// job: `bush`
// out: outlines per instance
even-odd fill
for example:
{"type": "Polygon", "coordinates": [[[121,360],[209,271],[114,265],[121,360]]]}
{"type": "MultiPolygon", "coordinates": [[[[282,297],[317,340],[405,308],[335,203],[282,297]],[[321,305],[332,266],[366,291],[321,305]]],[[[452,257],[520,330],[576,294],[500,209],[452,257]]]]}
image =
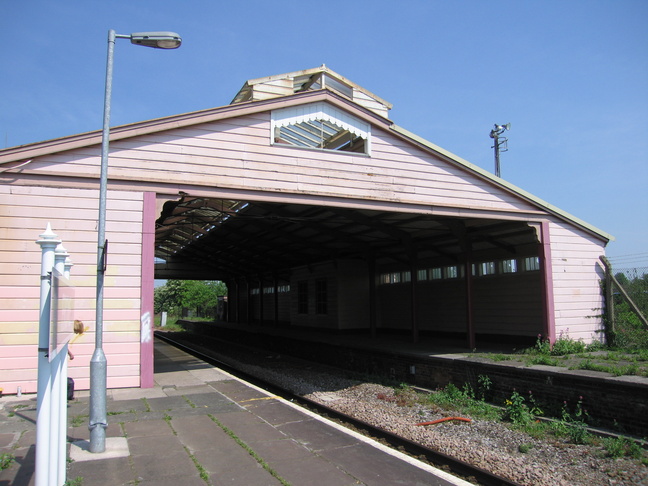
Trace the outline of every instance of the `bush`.
{"type": "Polygon", "coordinates": [[[564,356],[564,355],[581,353],[585,352],[587,348],[582,339],[578,340],[575,340],[567,336],[563,336],[562,334],[555,342],[551,350],[551,355],[556,356],[564,356]]]}
{"type": "Polygon", "coordinates": [[[631,457],[635,459],[640,459],[643,455],[643,449],[635,442],[623,437],[617,437],[615,438],[605,438],[603,441],[603,446],[608,456],[615,459],[621,458],[627,456],[631,457]]]}

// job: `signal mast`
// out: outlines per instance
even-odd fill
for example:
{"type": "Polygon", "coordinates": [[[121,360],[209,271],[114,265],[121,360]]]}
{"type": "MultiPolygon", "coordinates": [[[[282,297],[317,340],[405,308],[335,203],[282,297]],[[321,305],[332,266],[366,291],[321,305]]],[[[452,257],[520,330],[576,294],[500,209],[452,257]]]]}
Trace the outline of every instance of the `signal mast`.
{"type": "Polygon", "coordinates": [[[494,139],[494,146],[491,148],[494,148],[495,160],[495,175],[500,178],[500,152],[504,152],[508,151],[507,143],[508,139],[505,137],[500,137],[506,130],[510,130],[511,126],[511,123],[507,123],[506,125],[497,125],[496,123],[490,133],[490,137],[494,139]]]}

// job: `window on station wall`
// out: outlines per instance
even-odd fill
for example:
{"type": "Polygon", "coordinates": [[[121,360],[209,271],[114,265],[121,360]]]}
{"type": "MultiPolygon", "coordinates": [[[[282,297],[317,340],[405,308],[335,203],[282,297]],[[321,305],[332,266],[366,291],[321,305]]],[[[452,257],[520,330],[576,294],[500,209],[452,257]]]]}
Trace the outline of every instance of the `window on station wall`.
{"type": "Polygon", "coordinates": [[[390,273],[385,273],[381,274],[380,279],[380,283],[383,284],[395,284],[403,282],[402,277],[402,273],[400,272],[388,272],[390,273]]]}
{"type": "Polygon", "coordinates": [[[483,262],[472,265],[473,271],[473,276],[481,276],[494,275],[496,272],[496,266],[494,261],[490,261],[486,262],[483,262]]]}
{"type": "Polygon", "coordinates": [[[370,136],[370,125],[347,113],[326,103],[321,102],[295,107],[291,107],[272,111],[272,143],[289,145],[298,147],[369,154],[370,136]]]}
{"type": "Polygon", "coordinates": [[[392,272],[385,274],[383,279],[384,283],[394,284],[411,282],[411,271],[402,271],[400,272],[392,272]]]}
{"type": "Polygon", "coordinates": [[[308,314],[308,282],[304,281],[300,281],[302,282],[298,282],[298,314],[308,314]]]}
{"type": "Polygon", "coordinates": [[[452,266],[448,266],[443,269],[444,278],[451,279],[459,278],[459,270],[458,266],[454,265],[452,266]]]}
{"type": "Polygon", "coordinates": [[[420,281],[424,281],[428,280],[428,269],[419,269],[417,272],[417,280],[420,281]]]}
{"type": "Polygon", "coordinates": [[[328,294],[327,279],[320,279],[316,281],[316,299],[315,303],[316,307],[316,314],[328,314],[328,294]]]}
{"type": "Polygon", "coordinates": [[[523,267],[524,271],[536,271],[540,269],[540,264],[539,257],[535,256],[537,257],[528,257],[524,258],[523,262],[523,267]]]}
{"type": "Polygon", "coordinates": [[[512,273],[516,273],[517,271],[517,260],[515,259],[509,259],[505,260],[501,260],[500,265],[501,273],[505,274],[512,273]]]}

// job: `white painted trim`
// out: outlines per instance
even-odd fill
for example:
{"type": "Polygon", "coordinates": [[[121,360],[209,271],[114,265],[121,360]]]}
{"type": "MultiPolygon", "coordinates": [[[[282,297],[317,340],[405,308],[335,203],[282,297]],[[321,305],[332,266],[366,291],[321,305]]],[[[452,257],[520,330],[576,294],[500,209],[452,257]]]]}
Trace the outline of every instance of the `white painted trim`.
{"type": "Polygon", "coordinates": [[[272,135],[276,127],[283,127],[308,121],[323,120],[333,123],[364,139],[368,139],[370,132],[370,125],[351,115],[324,102],[320,102],[285,108],[272,111],[271,122],[272,135]]]}

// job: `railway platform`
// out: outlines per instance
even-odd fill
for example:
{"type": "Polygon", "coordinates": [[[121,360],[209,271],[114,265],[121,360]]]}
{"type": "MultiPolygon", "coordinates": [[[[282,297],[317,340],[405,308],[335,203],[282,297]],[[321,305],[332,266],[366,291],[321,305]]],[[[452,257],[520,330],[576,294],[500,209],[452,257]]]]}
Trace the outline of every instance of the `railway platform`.
{"type": "MultiPolygon", "coordinates": [[[[108,390],[108,420],[106,452],[97,454],[88,452],[88,427],[89,398],[87,392],[77,392],[75,399],[68,403],[68,432],[69,462],[67,474],[68,483],[86,486],[101,485],[233,485],[306,485],[310,486],[385,485],[422,485],[431,486],[468,485],[468,483],[304,410],[281,398],[270,394],[161,341],[156,339],[154,388],[108,390]]],[[[0,398],[0,454],[11,454],[14,458],[7,468],[0,471],[0,486],[30,486],[35,484],[35,431],[36,403],[35,396],[0,398]]]]}

